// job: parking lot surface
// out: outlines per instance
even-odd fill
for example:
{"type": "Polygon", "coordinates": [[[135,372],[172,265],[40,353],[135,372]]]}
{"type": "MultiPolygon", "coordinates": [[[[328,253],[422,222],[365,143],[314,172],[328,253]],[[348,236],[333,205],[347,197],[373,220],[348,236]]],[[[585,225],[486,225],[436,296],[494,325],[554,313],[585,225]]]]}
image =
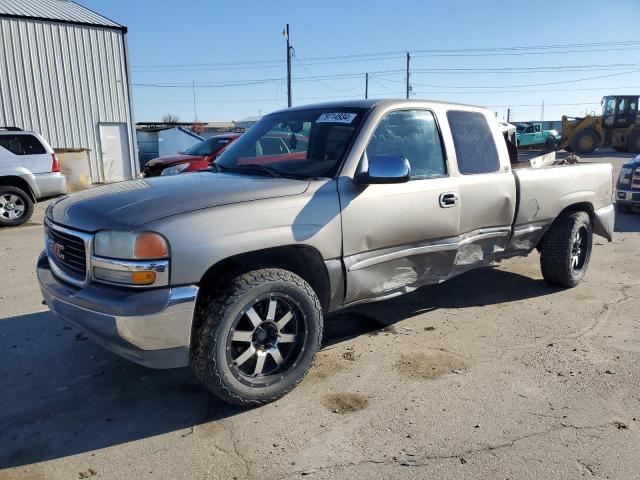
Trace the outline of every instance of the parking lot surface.
{"type": "MultiPolygon", "coordinates": [[[[41,222],[45,205],[40,204],[32,220],[21,228],[0,230],[0,479],[151,478],[194,479],[238,478],[435,478],[446,479],[585,478],[639,479],[640,426],[640,214],[617,215],[614,243],[596,236],[587,279],[575,289],[563,290],[544,285],[537,253],[482,269],[395,299],[337,313],[326,319],[323,348],[305,381],[284,399],[260,408],[246,410],[231,407],[209,396],[188,369],[152,370],[129,363],[87,340],[85,336],[54,318],[42,303],[35,275],[35,263],[43,244],[41,222]]],[[[631,155],[603,151],[586,160],[611,162],[617,170],[631,155]]]]}

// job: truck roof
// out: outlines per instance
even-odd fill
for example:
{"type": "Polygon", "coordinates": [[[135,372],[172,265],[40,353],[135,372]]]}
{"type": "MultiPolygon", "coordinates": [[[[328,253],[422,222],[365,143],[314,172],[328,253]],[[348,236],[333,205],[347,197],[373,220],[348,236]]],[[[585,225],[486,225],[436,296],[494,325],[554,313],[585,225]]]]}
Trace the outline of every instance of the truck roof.
{"type": "Polygon", "coordinates": [[[358,99],[354,100],[348,100],[328,102],[296,106],[286,109],[277,110],[271,113],[278,113],[290,110],[297,110],[321,108],[371,108],[382,105],[388,106],[414,104],[422,106],[443,106],[462,107],[472,109],[488,110],[486,108],[472,105],[439,101],[416,99],[358,99]]]}

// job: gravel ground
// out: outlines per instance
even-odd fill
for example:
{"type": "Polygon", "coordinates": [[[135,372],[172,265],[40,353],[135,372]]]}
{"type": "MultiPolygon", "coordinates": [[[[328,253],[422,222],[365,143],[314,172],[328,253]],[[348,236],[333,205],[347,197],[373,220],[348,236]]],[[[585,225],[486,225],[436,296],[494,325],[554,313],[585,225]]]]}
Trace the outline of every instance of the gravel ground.
{"type": "MultiPolygon", "coordinates": [[[[461,276],[443,284],[423,288],[410,295],[333,315],[327,319],[324,346],[306,380],[288,396],[262,408],[244,410],[228,406],[210,397],[187,369],[156,371],[134,365],[102,349],[52,316],[42,304],[33,268],[42,244],[41,220],[45,205],[40,205],[34,218],[24,227],[0,231],[0,479],[151,478],[193,479],[234,478],[435,478],[446,479],[593,478],[640,479],[640,326],[637,315],[640,305],[640,214],[618,215],[613,244],[596,236],[590,268],[585,281],[574,290],[550,288],[542,282],[537,253],[461,276]]],[[[618,169],[628,155],[603,152],[592,159],[611,162],[618,169]]]]}

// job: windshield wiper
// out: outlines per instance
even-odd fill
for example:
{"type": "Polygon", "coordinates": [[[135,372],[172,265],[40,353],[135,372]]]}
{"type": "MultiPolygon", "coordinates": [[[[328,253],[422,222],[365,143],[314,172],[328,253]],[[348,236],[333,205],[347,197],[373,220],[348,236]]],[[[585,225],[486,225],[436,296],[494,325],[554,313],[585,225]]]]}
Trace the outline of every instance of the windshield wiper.
{"type": "Polygon", "coordinates": [[[211,162],[213,163],[210,163],[210,168],[212,168],[216,170],[216,172],[222,172],[227,171],[230,169],[228,167],[220,165],[215,162],[211,162]]]}

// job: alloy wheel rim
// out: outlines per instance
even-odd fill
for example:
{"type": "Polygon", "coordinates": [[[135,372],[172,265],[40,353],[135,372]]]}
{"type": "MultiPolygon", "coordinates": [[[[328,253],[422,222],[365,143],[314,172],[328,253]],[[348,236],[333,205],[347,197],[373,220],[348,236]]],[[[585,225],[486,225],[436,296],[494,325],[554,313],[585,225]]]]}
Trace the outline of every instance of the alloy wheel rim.
{"type": "Polygon", "coordinates": [[[22,198],[17,195],[13,194],[0,194],[0,217],[11,220],[19,219],[25,213],[26,206],[22,198]]]}
{"type": "Polygon", "coordinates": [[[582,226],[576,233],[572,245],[571,267],[575,271],[580,271],[584,266],[588,251],[588,236],[586,227],[582,226]]]}
{"type": "Polygon", "coordinates": [[[282,379],[290,369],[295,368],[304,352],[307,334],[306,319],[299,304],[289,296],[283,293],[269,293],[258,297],[248,304],[235,319],[227,335],[226,350],[227,362],[235,378],[246,385],[255,386],[268,386],[282,379]]]}

